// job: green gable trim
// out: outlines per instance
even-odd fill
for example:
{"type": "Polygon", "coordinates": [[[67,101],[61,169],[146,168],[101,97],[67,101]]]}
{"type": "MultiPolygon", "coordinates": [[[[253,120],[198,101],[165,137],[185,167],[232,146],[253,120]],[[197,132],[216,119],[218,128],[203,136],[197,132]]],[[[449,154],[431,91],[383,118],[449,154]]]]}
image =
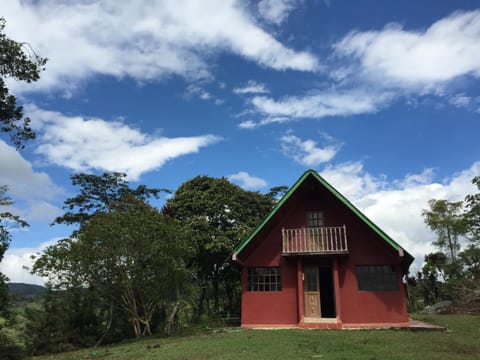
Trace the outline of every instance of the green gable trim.
{"type": "Polygon", "coordinates": [[[305,179],[309,175],[309,171],[306,171],[297,181],[287,192],[262,222],[249,236],[249,237],[244,240],[237,248],[234,252],[234,254],[239,254],[247,245],[258,233],[269,221],[277,212],[290,197],[305,179]]]}
{"type": "Polygon", "coordinates": [[[376,233],[388,244],[398,252],[401,248],[404,252],[404,264],[407,268],[412,263],[414,258],[409,253],[402,249],[400,245],[396,242],[382,230],[369,219],[348,200],[314,170],[307,170],[288,191],[285,195],[276,205],[266,218],[262,222],[237,248],[233,254],[238,255],[270,220],[305,180],[308,176],[312,176],[331,193],[354,213],[359,218],[376,233]]]}

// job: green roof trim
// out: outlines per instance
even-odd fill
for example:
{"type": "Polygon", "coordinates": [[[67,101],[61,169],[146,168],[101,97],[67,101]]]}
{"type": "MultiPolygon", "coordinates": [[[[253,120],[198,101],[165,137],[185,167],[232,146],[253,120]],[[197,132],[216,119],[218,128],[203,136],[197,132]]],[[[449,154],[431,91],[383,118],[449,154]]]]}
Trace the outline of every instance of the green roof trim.
{"type": "Polygon", "coordinates": [[[287,192],[257,228],[253,230],[251,234],[234,250],[234,255],[238,255],[270,220],[305,180],[308,176],[312,176],[331,193],[353,212],[360,219],[384,240],[385,242],[398,251],[402,250],[404,254],[404,264],[407,270],[415,258],[407,252],[396,242],[368,218],[347,199],[314,170],[307,170],[287,192]]]}

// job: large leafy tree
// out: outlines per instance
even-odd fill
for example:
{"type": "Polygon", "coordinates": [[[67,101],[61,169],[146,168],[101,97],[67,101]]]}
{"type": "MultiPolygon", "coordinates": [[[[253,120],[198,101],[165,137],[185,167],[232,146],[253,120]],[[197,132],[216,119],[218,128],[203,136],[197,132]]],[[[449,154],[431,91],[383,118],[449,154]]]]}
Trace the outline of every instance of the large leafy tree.
{"type": "Polygon", "coordinates": [[[78,194],[66,200],[64,205],[65,213],[54,221],[54,224],[77,225],[71,237],[63,240],[45,250],[34,264],[33,271],[41,276],[48,276],[56,287],[64,289],[87,288],[95,292],[100,299],[101,305],[98,312],[106,326],[104,334],[106,336],[115,322],[114,315],[122,311],[133,327],[133,333],[137,336],[150,334],[153,314],[162,306],[159,296],[166,302],[166,290],[161,286],[168,286],[171,291],[172,281],[180,281],[178,273],[174,273],[169,266],[177,267],[179,273],[184,270],[182,250],[185,243],[183,240],[184,232],[172,218],[161,214],[146,203],[150,198],[159,196],[161,189],[151,189],[142,184],[132,189],[124,173],[105,173],[101,175],[78,174],[71,176],[72,184],[79,187],[78,194]]]}
{"type": "Polygon", "coordinates": [[[432,243],[442,251],[444,251],[448,259],[445,270],[447,276],[458,277],[461,273],[461,265],[458,258],[458,253],[460,250],[460,238],[465,235],[467,231],[465,219],[462,212],[463,206],[463,202],[450,202],[446,200],[441,200],[433,199],[429,201],[429,209],[423,210],[422,214],[425,222],[436,234],[438,238],[432,243]]]}
{"type": "MultiPolygon", "coordinates": [[[[35,135],[29,125],[30,120],[23,117],[23,107],[17,106],[15,96],[9,93],[6,81],[9,77],[21,81],[31,82],[38,80],[41,71],[47,60],[36,55],[26,43],[17,42],[7,37],[4,31],[6,22],[4,18],[0,16],[0,132],[9,134],[12,141],[17,148],[22,148],[25,141],[29,139],[33,139],[35,135]]],[[[20,226],[21,227],[27,226],[26,222],[22,220],[17,216],[9,212],[0,212],[0,263],[11,240],[11,236],[10,231],[12,227],[20,226]]],[[[8,291],[6,283],[6,277],[0,273],[0,316],[6,314],[8,307],[8,291]]],[[[12,200],[6,196],[7,187],[0,184],[0,208],[5,208],[13,204],[12,200]]]]}
{"type": "Polygon", "coordinates": [[[6,23],[5,18],[0,18],[0,132],[8,133],[14,145],[18,148],[23,148],[25,141],[35,138],[35,134],[30,125],[30,119],[24,116],[22,106],[18,106],[16,97],[9,92],[6,80],[10,78],[29,83],[37,81],[40,76],[40,72],[44,69],[47,59],[37,56],[28,43],[18,42],[7,37],[4,31],[6,23]]]}
{"type": "MultiPolygon", "coordinates": [[[[432,302],[442,297],[454,300],[457,310],[470,313],[478,313],[480,306],[480,299],[478,295],[480,284],[480,236],[480,193],[467,195],[464,202],[450,202],[446,200],[439,200],[433,199],[429,201],[430,208],[422,212],[426,224],[436,233],[437,237],[433,244],[439,248],[440,252],[426,256],[423,271],[424,278],[420,279],[426,292],[425,302],[432,302]],[[462,249],[461,240],[471,242],[462,249]]],[[[476,177],[472,181],[480,190],[480,177],[476,177]]]]}
{"type": "Polygon", "coordinates": [[[465,216],[467,224],[468,230],[469,240],[475,244],[480,245],[480,176],[478,176],[473,178],[472,183],[477,186],[479,191],[478,193],[466,196],[465,200],[466,210],[465,216]]]}
{"type": "Polygon", "coordinates": [[[235,301],[236,290],[238,292],[239,277],[238,270],[230,263],[230,258],[234,249],[260,221],[273,206],[274,200],[272,196],[244,190],[238,186],[231,183],[226,178],[216,178],[205,176],[198,176],[181,185],[167,204],[167,209],[172,212],[174,216],[190,227],[193,231],[191,243],[195,250],[191,266],[195,269],[195,278],[200,289],[197,303],[198,317],[204,312],[205,304],[214,301],[208,309],[216,313],[221,310],[220,287],[222,283],[226,298],[226,308],[231,311],[235,301]]]}
{"type": "MultiPolygon", "coordinates": [[[[130,321],[136,337],[152,334],[152,322],[157,312],[168,307],[173,303],[180,302],[185,291],[188,273],[185,264],[189,249],[187,245],[188,234],[178,221],[160,212],[143,201],[127,194],[115,204],[111,204],[108,212],[101,212],[94,214],[77,235],[77,239],[67,239],[58,244],[46,249],[45,253],[35,262],[34,271],[40,274],[60,277],[64,285],[86,286],[97,291],[103,298],[125,314],[130,321]]],[[[178,305],[171,308],[178,310],[178,305]]]]}

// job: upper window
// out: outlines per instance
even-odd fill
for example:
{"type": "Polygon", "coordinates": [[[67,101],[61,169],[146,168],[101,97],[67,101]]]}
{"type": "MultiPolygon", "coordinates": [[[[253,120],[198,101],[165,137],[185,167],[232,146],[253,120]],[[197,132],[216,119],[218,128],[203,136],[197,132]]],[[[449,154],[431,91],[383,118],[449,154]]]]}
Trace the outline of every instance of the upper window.
{"type": "Polygon", "coordinates": [[[395,266],[387,265],[362,265],[360,266],[356,266],[356,270],[358,285],[358,290],[363,291],[399,291],[396,268],[395,266]]]}
{"type": "Polygon", "coordinates": [[[280,267],[253,267],[247,269],[247,291],[271,292],[276,291],[281,291],[281,274],[280,267]]]}
{"type": "Polygon", "coordinates": [[[324,216],[323,212],[319,211],[311,211],[307,212],[307,226],[310,228],[317,228],[324,227],[325,225],[324,216]]]}

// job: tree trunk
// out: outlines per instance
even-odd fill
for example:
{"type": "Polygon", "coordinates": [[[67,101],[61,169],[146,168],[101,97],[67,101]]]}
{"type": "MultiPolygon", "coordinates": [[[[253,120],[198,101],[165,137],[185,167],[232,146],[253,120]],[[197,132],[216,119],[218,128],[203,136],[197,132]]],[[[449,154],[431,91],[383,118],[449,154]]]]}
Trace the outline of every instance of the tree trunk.
{"type": "Polygon", "coordinates": [[[197,320],[200,320],[202,315],[203,315],[204,303],[206,295],[206,286],[204,282],[201,287],[201,290],[199,300],[197,306],[198,306],[197,313],[197,320]]]}
{"type": "Polygon", "coordinates": [[[170,335],[172,330],[175,318],[179,310],[180,306],[180,301],[177,301],[174,305],[170,314],[169,315],[165,324],[165,326],[164,330],[167,335],[170,335]]]}
{"type": "Polygon", "coordinates": [[[98,340],[94,346],[94,347],[98,347],[103,341],[109,332],[110,331],[113,319],[113,303],[110,303],[110,305],[108,317],[108,321],[105,329],[102,335],[99,340],[98,340]]]}
{"type": "Polygon", "coordinates": [[[219,311],[219,285],[218,276],[217,273],[212,281],[213,288],[214,306],[214,315],[217,315],[219,311]]]}

